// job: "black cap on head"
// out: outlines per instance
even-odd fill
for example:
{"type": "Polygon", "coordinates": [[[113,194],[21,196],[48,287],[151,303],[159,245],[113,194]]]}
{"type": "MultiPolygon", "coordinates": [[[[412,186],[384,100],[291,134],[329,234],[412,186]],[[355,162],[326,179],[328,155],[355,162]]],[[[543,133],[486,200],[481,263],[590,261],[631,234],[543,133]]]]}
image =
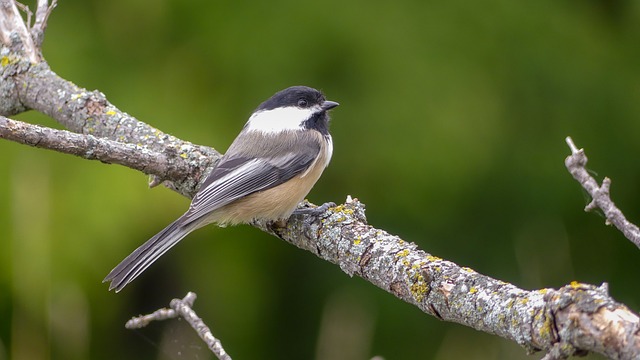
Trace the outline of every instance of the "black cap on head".
{"type": "Polygon", "coordinates": [[[306,108],[318,105],[322,105],[326,100],[323,94],[319,90],[304,86],[293,86],[286,89],[279,91],[270,98],[261,104],[256,110],[270,110],[281,107],[294,107],[306,108]]]}

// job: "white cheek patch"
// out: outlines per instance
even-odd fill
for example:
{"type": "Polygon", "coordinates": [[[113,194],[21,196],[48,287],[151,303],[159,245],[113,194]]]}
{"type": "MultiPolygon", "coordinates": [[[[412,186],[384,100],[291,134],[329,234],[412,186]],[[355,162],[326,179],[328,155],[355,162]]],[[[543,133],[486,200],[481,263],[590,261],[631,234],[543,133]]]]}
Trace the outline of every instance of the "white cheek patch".
{"type": "Polygon", "coordinates": [[[246,126],[246,130],[255,130],[267,133],[278,133],[287,130],[299,130],[303,122],[311,117],[315,113],[321,111],[321,109],[318,105],[310,108],[287,107],[258,111],[251,116],[246,126]]]}

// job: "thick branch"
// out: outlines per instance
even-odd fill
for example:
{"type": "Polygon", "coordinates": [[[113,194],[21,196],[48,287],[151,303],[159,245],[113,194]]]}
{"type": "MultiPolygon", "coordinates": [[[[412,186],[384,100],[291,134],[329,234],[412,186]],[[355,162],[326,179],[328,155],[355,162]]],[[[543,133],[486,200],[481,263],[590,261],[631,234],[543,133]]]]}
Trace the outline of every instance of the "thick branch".
{"type": "Polygon", "coordinates": [[[270,223],[259,223],[255,226],[337,265],[350,276],[357,275],[401,299],[440,319],[459,323],[515,341],[531,352],[538,350],[551,350],[557,343],[576,351],[594,351],[616,359],[636,358],[640,356],[640,321],[636,314],[623,305],[616,302],[608,295],[606,286],[597,287],[574,283],[558,290],[548,289],[525,291],[505,282],[482,275],[470,269],[428,254],[415,245],[367,224],[364,215],[364,205],[356,200],[347,199],[346,204],[331,209],[320,218],[292,218],[283,227],[270,223]]]}
{"type": "Polygon", "coordinates": [[[585,207],[585,211],[591,211],[599,208],[605,215],[607,225],[612,224],[619,230],[633,243],[640,248],[640,229],[634,224],[628,221],[620,209],[618,209],[610,197],[610,190],[611,180],[605,176],[601,187],[597,182],[587,171],[586,166],[588,160],[583,149],[578,149],[575,145],[570,137],[566,137],[566,141],[573,153],[565,159],[565,165],[571,174],[592,197],[592,201],[585,207]]]}
{"type": "Polygon", "coordinates": [[[189,165],[181,158],[173,154],[169,156],[137,145],[122,143],[89,135],[82,135],[63,130],[58,130],[13,120],[0,116],[0,137],[5,139],[32,146],[56,151],[106,163],[118,164],[149,174],[155,175],[163,179],[181,179],[192,170],[189,165]]]}
{"type": "MultiPolygon", "coordinates": [[[[178,139],[144,123],[123,112],[108,102],[104,94],[98,91],[89,91],[61,78],[48,67],[39,54],[48,16],[56,5],[56,1],[38,0],[35,23],[30,33],[20,15],[14,0],[0,0],[0,40],[2,44],[0,63],[0,115],[9,116],[32,109],[48,115],[68,129],[74,132],[144,147],[148,151],[164,154],[170,161],[165,167],[189,167],[188,172],[164,171],[153,172],[150,165],[146,169],[158,177],[154,184],[164,181],[167,186],[188,197],[192,197],[200,183],[217,162],[221,155],[212,148],[197,145],[178,139]]],[[[139,170],[139,165],[131,166],[139,170]]]]}
{"type": "MultiPolygon", "coordinates": [[[[145,172],[155,175],[169,187],[188,197],[192,197],[200,183],[217,162],[221,155],[213,149],[205,146],[196,145],[167,134],[138,120],[110,104],[103,93],[96,91],[89,91],[61,78],[47,67],[46,63],[32,64],[14,56],[9,56],[6,65],[0,69],[0,114],[7,115],[18,113],[27,109],[33,109],[48,115],[73,132],[90,135],[95,138],[102,138],[143,148],[150,153],[160,153],[168,159],[168,163],[155,165],[147,164],[145,172]],[[185,172],[171,170],[173,167],[189,170],[185,172]]],[[[131,156],[124,162],[111,161],[99,158],[99,160],[118,163],[139,170],[143,160],[131,156]]],[[[49,148],[64,148],[65,134],[57,133],[57,141],[51,136],[49,148]],[[53,141],[63,142],[54,146],[53,141]]],[[[107,144],[103,142],[105,153],[109,152],[107,144]]],[[[91,151],[91,142],[89,147],[85,147],[84,151],[91,151]]],[[[118,145],[112,149],[118,151],[118,145]]]]}

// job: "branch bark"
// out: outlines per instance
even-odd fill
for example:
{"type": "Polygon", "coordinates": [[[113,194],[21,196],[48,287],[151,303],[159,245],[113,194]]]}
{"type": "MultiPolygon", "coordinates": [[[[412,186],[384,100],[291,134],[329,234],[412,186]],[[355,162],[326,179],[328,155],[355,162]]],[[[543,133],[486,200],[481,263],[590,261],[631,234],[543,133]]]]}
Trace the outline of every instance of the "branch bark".
{"type": "Polygon", "coordinates": [[[122,165],[142,172],[146,174],[152,174],[160,178],[169,179],[182,179],[191,169],[185,161],[175,161],[175,157],[167,154],[158,152],[136,144],[123,143],[89,135],[82,135],[63,130],[58,130],[13,120],[0,116],[0,138],[17,142],[23,144],[56,151],[92,160],[98,160],[105,163],[122,165]]]}
{"type": "Polygon", "coordinates": [[[566,356],[592,351],[617,359],[632,359],[640,357],[640,318],[624,305],[616,302],[609,295],[606,283],[599,287],[574,282],[559,289],[543,289],[527,291],[510,284],[478,273],[471,269],[434,256],[420,249],[416,245],[367,224],[364,214],[364,204],[348,198],[345,204],[331,209],[319,218],[293,218],[283,227],[268,223],[256,223],[258,227],[281,238],[286,241],[338,266],[350,276],[357,275],[399,298],[442,320],[455,322],[517,342],[530,353],[541,350],[558,352],[560,348],[566,356]]]}
{"type": "MultiPolygon", "coordinates": [[[[367,224],[363,204],[349,197],[345,204],[330,208],[319,217],[294,216],[284,223],[254,223],[257,227],[338,266],[350,276],[357,275],[397,297],[442,320],[455,322],[517,342],[529,352],[541,350],[548,352],[547,358],[563,358],[588,351],[594,351],[616,359],[640,358],[640,321],[636,314],[609,296],[606,285],[597,286],[575,283],[556,289],[525,290],[431,255],[409,242],[367,224]]],[[[24,41],[17,41],[25,31],[15,23],[14,11],[4,12],[7,5],[16,6],[11,0],[0,0],[2,6],[0,36],[3,43],[0,61],[0,115],[9,116],[32,108],[48,115],[71,131],[54,130],[0,118],[0,137],[22,143],[127,166],[156,176],[181,194],[190,198],[221,155],[213,149],[193,144],[163,133],[119,110],[99,91],[88,91],[58,76],[42,61],[31,56],[24,41]]]]}

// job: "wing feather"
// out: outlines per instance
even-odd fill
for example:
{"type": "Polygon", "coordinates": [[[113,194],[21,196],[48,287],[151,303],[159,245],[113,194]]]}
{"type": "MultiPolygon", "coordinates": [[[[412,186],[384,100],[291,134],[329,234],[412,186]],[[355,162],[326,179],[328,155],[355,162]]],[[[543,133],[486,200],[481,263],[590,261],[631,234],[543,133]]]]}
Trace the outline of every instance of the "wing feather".
{"type": "Polygon", "coordinates": [[[308,169],[318,155],[320,148],[315,153],[305,152],[300,153],[290,152],[276,158],[248,158],[236,157],[227,159],[223,158],[219,166],[214,169],[193,199],[190,208],[182,218],[182,225],[186,225],[204,217],[219,208],[241,198],[256,192],[269,189],[285,182],[308,169]]]}

